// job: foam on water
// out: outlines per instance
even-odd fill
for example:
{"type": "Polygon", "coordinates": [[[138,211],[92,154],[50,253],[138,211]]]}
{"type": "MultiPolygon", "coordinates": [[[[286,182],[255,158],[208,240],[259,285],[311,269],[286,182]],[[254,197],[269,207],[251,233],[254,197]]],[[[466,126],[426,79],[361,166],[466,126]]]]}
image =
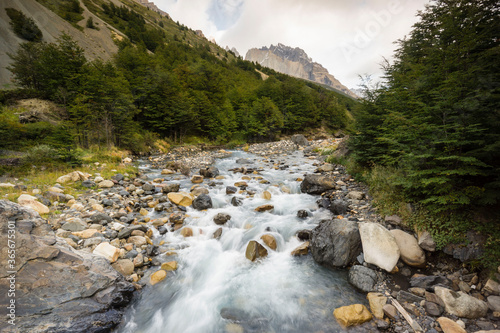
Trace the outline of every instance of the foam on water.
{"type": "MultiPolygon", "coordinates": [[[[273,170],[261,160],[250,165],[265,169],[259,174],[271,184],[261,184],[258,179],[244,180],[256,193],[253,197],[237,194],[243,201],[243,205],[238,207],[230,205],[232,196],[225,194],[225,187],[243,179],[242,174],[227,171],[232,168],[242,166],[235,163],[238,158],[257,159],[254,155],[236,151],[232,157],[217,162],[217,166],[226,179],[216,181],[223,183],[209,190],[215,208],[200,212],[188,207],[185,224],[193,229],[193,237],[183,238],[179,231],[166,233],[162,239],[177,251],[178,271],[167,273],[167,278],[153,287],[145,287],[137,301],[130,307],[118,332],[125,333],[158,333],[162,332],[187,333],[225,332],[227,323],[235,322],[242,326],[246,332],[286,332],[343,331],[331,314],[336,307],[356,303],[366,303],[364,295],[357,292],[347,283],[346,272],[326,269],[317,265],[310,256],[294,257],[289,253],[302,243],[294,236],[298,230],[314,228],[322,218],[329,218],[329,212],[317,208],[317,197],[300,193],[300,184],[296,179],[315,169],[299,152],[282,159],[292,167],[284,170],[273,170]],[[272,234],[277,240],[277,251],[268,248],[268,257],[252,263],[244,257],[249,240],[259,240],[264,233],[272,234]],[[213,239],[212,235],[220,227],[213,222],[214,215],[222,212],[229,214],[231,218],[224,226],[220,240],[213,239]],[[257,213],[254,209],[262,204],[271,204],[275,207],[272,212],[257,213]],[[297,211],[302,209],[309,211],[311,216],[304,220],[297,217],[297,211]],[[271,193],[271,200],[265,200],[261,194],[267,190],[271,193]]],[[[189,191],[192,184],[187,180],[181,180],[181,190],[189,191]]]]}

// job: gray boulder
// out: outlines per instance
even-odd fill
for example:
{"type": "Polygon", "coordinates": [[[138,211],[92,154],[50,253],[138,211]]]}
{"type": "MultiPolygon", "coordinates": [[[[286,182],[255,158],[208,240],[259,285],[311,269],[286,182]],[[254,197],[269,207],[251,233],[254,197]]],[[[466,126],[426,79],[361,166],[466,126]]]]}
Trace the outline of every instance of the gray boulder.
{"type": "Polygon", "coordinates": [[[292,136],[290,140],[294,143],[299,146],[308,146],[309,144],[308,140],[307,139],[304,135],[300,134],[296,134],[292,136]]]}
{"type": "Polygon", "coordinates": [[[213,178],[219,175],[219,171],[217,167],[212,166],[210,167],[200,169],[199,173],[205,178],[213,178]]]}
{"type": "Polygon", "coordinates": [[[348,278],[350,283],[354,286],[362,291],[367,293],[375,290],[375,286],[378,281],[378,277],[377,272],[367,267],[359,265],[355,265],[350,268],[348,278]]]}
{"type": "Polygon", "coordinates": [[[192,204],[193,208],[197,209],[198,210],[203,210],[207,209],[212,208],[212,200],[210,196],[206,194],[202,194],[200,195],[194,199],[192,204]]]}
{"type": "Polygon", "coordinates": [[[320,194],[328,190],[335,188],[336,185],[334,176],[329,175],[325,175],[307,174],[301,184],[301,192],[311,194],[320,194]]]}
{"type": "MultiPolygon", "coordinates": [[[[56,238],[46,222],[37,214],[9,201],[0,200],[0,243],[7,244],[8,221],[16,221],[16,260],[12,271],[18,271],[15,275],[16,291],[16,320],[15,332],[55,332],[93,333],[109,331],[121,322],[122,313],[121,308],[130,302],[134,289],[133,285],[125,281],[121,275],[111,267],[108,260],[100,256],[73,249],[63,241],[56,238]],[[17,227],[22,224],[22,228],[17,227]]],[[[8,291],[12,276],[5,270],[0,275],[0,288],[8,291]]],[[[4,267],[8,267],[7,247],[1,249],[0,264],[4,267]]],[[[0,306],[7,307],[10,301],[7,293],[0,293],[0,306]]],[[[0,323],[0,331],[7,331],[10,326],[5,320],[0,323]]]]}
{"type": "Polygon", "coordinates": [[[337,220],[323,220],[312,232],[310,248],[314,260],[320,264],[331,267],[342,267],[347,265],[354,261],[361,251],[361,241],[357,223],[346,219],[341,219],[337,220]]]}
{"type": "Polygon", "coordinates": [[[449,289],[441,287],[435,287],[435,294],[444,302],[446,311],[451,314],[463,318],[475,319],[480,318],[486,316],[488,309],[488,305],[487,303],[467,294],[460,291],[459,292],[455,292],[449,289]]]}

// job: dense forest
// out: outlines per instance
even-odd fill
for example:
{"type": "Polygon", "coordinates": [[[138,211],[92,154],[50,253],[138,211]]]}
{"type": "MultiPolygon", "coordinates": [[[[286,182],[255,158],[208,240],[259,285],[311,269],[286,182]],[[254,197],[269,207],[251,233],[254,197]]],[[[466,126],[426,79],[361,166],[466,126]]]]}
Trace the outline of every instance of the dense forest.
{"type": "MultiPolygon", "coordinates": [[[[21,44],[17,52],[10,55],[13,61],[9,68],[17,85],[23,88],[21,95],[40,97],[57,103],[64,111],[58,124],[37,124],[35,134],[28,127],[15,124],[15,119],[4,114],[0,134],[5,139],[0,144],[0,148],[16,149],[21,143],[30,146],[36,143],[72,145],[85,148],[94,145],[116,146],[136,152],[144,151],[156,137],[180,143],[186,138],[195,136],[218,143],[272,140],[279,136],[322,126],[331,129],[346,129],[352,122],[350,111],[357,102],[347,97],[308,82],[286,76],[241,59],[209,42],[189,39],[195,32],[164,17],[152,23],[141,14],[125,6],[118,7],[111,3],[97,3],[86,1],[87,6],[95,11],[102,19],[123,31],[129,37],[118,41],[119,50],[111,61],[87,61],[84,51],[69,35],[63,34],[56,43],[29,41],[21,44]],[[257,70],[270,76],[265,81],[257,70]]],[[[4,95],[4,102],[15,93],[7,91],[4,95]]],[[[96,28],[92,21],[86,25],[96,28]]]]}
{"type": "Polygon", "coordinates": [[[349,142],[355,164],[369,170],[365,175],[375,188],[379,186],[381,200],[393,205],[393,212],[402,213],[408,206],[394,207],[393,203],[398,201],[409,202],[413,216],[420,214],[417,222],[436,233],[450,236],[442,240],[444,244],[455,236],[472,229],[481,229],[491,236],[492,247],[496,247],[497,258],[500,251],[498,220],[498,205],[500,197],[500,115],[499,38],[500,24],[498,1],[436,0],[419,14],[420,18],[407,38],[399,41],[394,62],[385,64],[386,83],[373,89],[368,89],[366,99],[356,114],[356,133],[349,142]],[[496,213],[496,226],[476,224],[485,215],[489,218],[496,213]]]}

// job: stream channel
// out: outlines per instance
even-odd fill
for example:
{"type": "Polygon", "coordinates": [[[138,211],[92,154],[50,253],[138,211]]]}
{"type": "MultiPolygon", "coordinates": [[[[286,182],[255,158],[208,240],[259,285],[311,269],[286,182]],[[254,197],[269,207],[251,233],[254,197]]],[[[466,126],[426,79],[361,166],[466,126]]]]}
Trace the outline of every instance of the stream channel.
{"type": "MultiPolygon", "coordinates": [[[[298,178],[315,171],[314,160],[307,159],[300,150],[289,154],[266,158],[241,151],[233,151],[231,157],[217,160],[215,165],[225,178],[212,181],[206,179],[201,186],[207,187],[214,207],[202,212],[187,206],[185,225],[193,228],[193,236],[184,238],[179,230],[161,235],[155,231],[154,238],[155,245],[163,240],[176,254],[165,258],[165,261],[177,260],[179,269],[168,273],[164,280],[153,286],[145,286],[126,313],[116,333],[183,333],[238,332],[334,332],[345,331],[336,321],[332,313],[335,308],[356,303],[367,304],[365,295],[355,290],[347,281],[347,270],[336,270],[325,268],[315,263],[311,255],[297,257],[290,255],[292,251],[302,243],[295,235],[298,230],[312,229],[323,219],[332,218],[331,213],[315,204],[319,197],[301,193],[298,178]],[[260,237],[265,234],[272,234],[278,243],[275,251],[268,248],[268,257],[252,262],[244,256],[248,241],[256,240],[265,246],[260,237]],[[256,192],[252,198],[245,192],[230,195],[226,194],[226,186],[232,186],[240,180],[248,183],[248,190],[256,192]],[[232,218],[222,226],[223,232],[219,240],[213,238],[214,232],[221,227],[212,221],[217,213],[228,213],[232,218]],[[229,170],[243,167],[260,169],[259,174],[247,174],[251,179],[243,179],[244,173],[235,173],[229,170]],[[269,203],[275,207],[273,211],[260,213],[255,211],[256,207],[269,203]],[[230,201],[234,195],[243,200],[241,206],[233,206],[230,201]],[[309,211],[309,216],[303,219],[296,216],[299,210],[309,211]],[[271,200],[263,198],[263,191],[271,192],[271,200]],[[269,184],[262,184],[260,177],[267,180],[269,184]]],[[[160,177],[181,184],[181,191],[189,192],[193,185],[189,178],[176,175],[165,176],[149,165],[143,164],[140,171],[152,179],[160,177]]],[[[152,219],[165,216],[152,210],[149,215],[152,219]]],[[[149,275],[159,267],[151,269],[143,278],[149,280],[149,275]]]]}

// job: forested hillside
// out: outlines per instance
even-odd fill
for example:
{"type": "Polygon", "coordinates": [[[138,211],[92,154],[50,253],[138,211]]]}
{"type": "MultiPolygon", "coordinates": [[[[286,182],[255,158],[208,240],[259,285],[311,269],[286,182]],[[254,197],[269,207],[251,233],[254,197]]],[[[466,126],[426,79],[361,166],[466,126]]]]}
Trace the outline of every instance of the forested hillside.
{"type": "MultiPolygon", "coordinates": [[[[238,142],[275,139],[281,133],[289,134],[309,128],[324,127],[332,129],[344,129],[350,126],[352,119],[349,111],[356,104],[354,100],[312,84],[267,70],[235,56],[196,34],[190,29],[135,3],[126,1],[120,6],[101,0],[85,0],[82,4],[95,15],[125,34],[129,38],[116,38],[119,50],[111,61],[87,60],[84,51],[69,35],[63,34],[56,43],[28,41],[20,45],[18,51],[10,56],[14,62],[9,66],[15,82],[24,89],[3,93],[2,103],[6,104],[19,97],[38,97],[55,102],[63,109],[59,123],[19,124],[7,107],[2,108],[0,134],[3,138],[0,148],[23,149],[38,144],[60,145],[86,148],[92,145],[116,146],[137,152],[145,150],[155,139],[166,139],[176,143],[190,137],[201,137],[216,143],[238,142]],[[256,69],[271,75],[264,81],[256,69]]],[[[102,29],[91,20],[86,22],[86,29],[102,29]]],[[[44,4],[57,3],[57,0],[40,2],[44,4]]],[[[76,15],[68,15],[73,21],[76,15]]]]}
{"type": "Polygon", "coordinates": [[[500,197],[500,102],[499,40],[500,22],[498,3],[494,1],[439,0],[433,2],[420,15],[420,20],[406,39],[399,41],[394,62],[385,66],[387,81],[383,86],[367,91],[367,99],[357,113],[356,133],[349,142],[356,164],[369,170],[365,176],[379,196],[379,201],[390,212],[402,214],[412,213],[414,220],[440,236],[447,235],[442,244],[471,230],[482,230],[490,236],[490,248],[500,252],[498,221],[498,205],[500,197]],[[486,216],[488,221],[496,221],[496,225],[480,223],[486,216]],[[399,201],[412,203],[409,210],[407,205],[396,206],[399,201]]]}

